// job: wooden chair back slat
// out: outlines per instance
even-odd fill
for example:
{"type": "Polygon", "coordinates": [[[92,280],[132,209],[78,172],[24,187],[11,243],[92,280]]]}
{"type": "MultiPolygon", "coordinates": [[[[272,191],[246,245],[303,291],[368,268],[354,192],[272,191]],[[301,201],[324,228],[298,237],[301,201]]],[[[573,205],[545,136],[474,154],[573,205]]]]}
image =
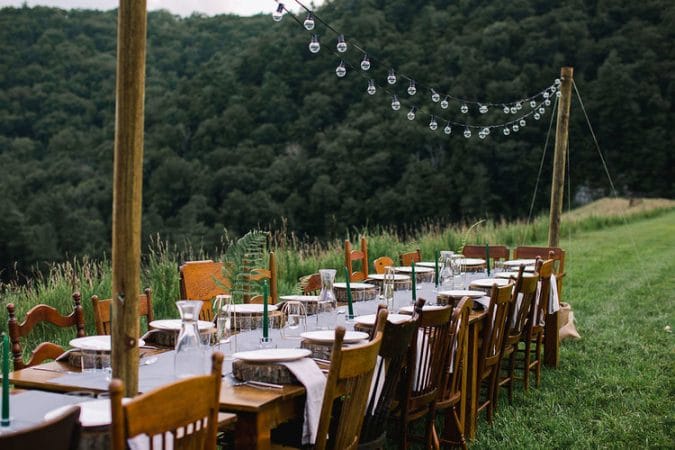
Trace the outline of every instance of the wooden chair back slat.
{"type": "Polygon", "coordinates": [[[393,266],[394,264],[393,260],[389,257],[387,256],[383,256],[374,260],[373,263],[375,271],[375,273],[380,274],[384,274],[385,272],[385,268],[389,266],[393,266]]]}
{"type": "Polygon", "coordinates": [[[544,260],[551,259],[555,261],[553,272],[556,276],[557,280],[557,288],[559,296],[562,300],[562,287],[565,274],[565,257],[566,253],[564,249],[556,247],[518,246],[514,251],[514,258],[519,259],[527,259],[540,258],[544,260]]]}
{"type": "Polygon", "coordinates": [[[62,328],[72,327],[76,328],[76,338],[85,336],[84,316],[79,292],[75,292],[72,296],[74,304],[73,312],[67,316],[63,316],[53,307],[43,304],[37,305],[27,312],[24,322],[19,323],[16,316],[15,304],[11,303],[7,305],[8,317],[8,327],[13,356],[14,370],[20,369],[38,364],[47,359],[54,359],[64,352],[63,348],[55,344],[47,342],[39,345],[33,352],[28,362],[24,362],[22,355],[21,338],[26,337],[37,324],[46,322],[62,328]]]}
{"type": "Polygon", "coordinates": [[[321,277],[319,273],[313,273],[315,274],[308,275],[300,279],[300,285],[304,296],[305,295],[319,295],[321,288],[321,277]]]}
{"type": "Polygon", "coordinates": [[[403,253],[399,255],[400,262],[402,266],[411,266],[412,262],[417,263],[421,261],[421,253],[419,249],[411,252],[403,253]]]}
{"type": "MultiPolygon", "coordinates": [[[[486,254],[486,245],[468,244],[463,246],[462,253],[466,258],[485,258],[486,254]]],[[[506,260],[510,259],[510,249],[504,245],[489,245],[488,248],[489,257],[493,260],[506,260]]]]}
{"type": "MultiPolygon", "coordinates": [[[[91,298],[93,308],[96,331],[97,335],[111,335],[111,299],[100,299],[94,294],[91,298]]],[[[152,291],[150,288],[146,288],[143,294],[139,295],[138,307],[139,309],[138,313],[139,318],[144,317],[146,318],[146,323],[148,324],[154,320],[154,316],[152,304],[152,291]]]]}
{"type": "Polygon", "coordinates": [[[506,327],[506,321],[512,300],[512,295],[514,284],[513,282],[501,287],[494,285],[491,290],[489,307],[484,329],[482,346],[479,361],[479,374],[485,375],[487,371],[492,371],[499,361],[501,354],[501,349],[506,327]]]}
{"type": "Polygon", "coordinates": [[[347,267],[351,280],[356,282],[365,280],[368,275],[368,260],[367,241],[365,237],[361,237],[360,244],[361,246],[359,250],[353,250],[349,240],[345,240],[345,266],[347,267]],[[360,261],[360,271],[355,271],[353,265],[353,261],[360,261]]]}
{"type": "Polygon", "coordinates": [[[531,321],[532,327],[542,326],[548,313],[548,304],[550,295],[551,283],[551,276],[553,273],[555,260],[549,259],[540,264],[539,275],[540,286],[538,295],[536,297],[536,308],[534,308],[531,314],[531,321]]]}
{"type": "Polygon", "coordinates": [[[81,431],[81,426],[79,420],[80,410],[80,406],[70,406],[60,415],[51,419],[42,421],[41,423],[19,431],[0,433],[0,448],[4,450],[20,450],[39,449],[62,450],[75,450],[79,448],[79,444],[81,431]]]}
{"type": "MultiPolygon", "coordinates": [[[[278,278],[276,261],[274,252],[270,252],[268,266],[267,268],[254,268],[250,270],[248,278],[251,281],[259,282],[263,280],[268,280],[269,286],[269,296],[268,300],[270,304],[276,304],[278,301],[278,278]]],[[[250,303],[262,303],[263,299],[262,295],[256,295],[246,298],[246,295],[243,301],[250,303]]]]}
{"type": "Polygon", "coordinates": [[[213,321],[213,312],[212,303],[216,296],[229,293],[231,286],[230,281],[224,277],[222,272],[223,266],[223,262],[215,262],[212,260],[201,260],[199,261],[188,261],[179,267],[180,277],[180,291],[181,299],[190,300],[199,300],[204,302],[200,315],[200,320],[213,321]]]}

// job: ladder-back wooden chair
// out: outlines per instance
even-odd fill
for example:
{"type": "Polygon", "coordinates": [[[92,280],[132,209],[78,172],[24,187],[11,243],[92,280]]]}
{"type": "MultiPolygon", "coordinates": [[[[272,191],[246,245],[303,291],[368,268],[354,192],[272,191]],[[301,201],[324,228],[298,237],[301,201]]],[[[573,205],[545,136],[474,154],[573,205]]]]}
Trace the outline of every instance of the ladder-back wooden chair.
{"type": "Polygon", "coordinates": [[[506,331],[506,327],[509,311],[511,310],[512,294],[514,283],[512,282],[504,286],[500,287],[493,285],[490,296],[490,302],[487,314],[484,320],[481,349],[479,354],[478,367],[478,379],[486,394],[482,402],[479,394],[478,412],[486,409],[488,422],[492,423],[496,395],[503,341],[506,331]]]}
{"type": "Polygon", "coordinates": [[[315,273],[310,275],[305,276],[300,279],[300,286],[304,295],[317,295],[320,293],[322,285],[320,273],[315,273]]]}
{"type": "Polygon", "coordinates": [[[15,307],[14,303],[7,304],[8,318],[8,327],[13,357],[14,371],[39,364],[48,359],[54,359],[64,353],[64,349],[60,346],[51,342],[43,342],[34,349],[29,360],[24,362],[22,354],[21,338],[25,338],[37,324],[44,322],[50,323],[58,327],[67,328],[71,327],[75,328],[75,337],[85,337],[84,313],[81,304],[81,297],[79,292],[75,292],[72,296],[74,304],[73,312],[67,316],[62,315],[54,307],[44,304],[36,305],[27,312],[23,322],[19,323],[16,317],[15,307]]]}
{"type": "Polygon", "coordinates": [[[149,441],[148,448],[155,450],[159,448],[167,449],[167,441],[172,440],[170,448],[179,449],[195,449],[216,450],[219,402],[222,379],[222,353],[214,352],[212,359],[212,368],[210,374],[189,377],[155,389],[138,396],[123,405],[124,386],[121,380],[115,379],[110,383],[111,417],[111,430],[112,450],[126,450],[128,439],[147,434],[149,441]],[[156,435],[161,437],[153,439],[156,435]]]}
{"type": "Polygon", "coordinates": [[[435,417],[435,408],[437,400],[442,391],[441,384],[444,372],[447,368],[447,360],[449,353],[451,333],[451,316],[454,310],[450,305],[441,308],[422,311],[418,322],[418,330],[408,353],[403,396],[396,414],[397,426],[399,434],[398,439],[399,448],[409,448],[409,440],[422,440],[426,447],[432,446],[433,440],[433,424],[435,417]],[[424,437],[409,435],[409,423],[424,418],[424,437]]]}
{"type": "MultiPolygon", "coordinates": [[[[263,280],[268,280],[269,286],[269,296],[268,300],[269,304],[275,304],[278,302],[277,269],[276,261],[274,252],[270,252],[269,257],[268,268],[255,268],[250,270],[249,275],[249,280],[259,282],[263,280]]],[[[250,303],[263,303],[263,295],[245,296],[244,297],[244,301],[250,303]]]]}
{"type": "Polygon", "coordinates": [[[450,347],[451,357],[446,359],[448,363],[442,379],[442,392],[436,404],[436,409],[443,417],[443,429],[439,436],[434,427],[434,446],[438,447],[448,445],[466,448],[466,443],[464,429],[464,424],[461,413],[462,405],[467,403],[466,393],[462,393],[461,378],[467,376],[466,372],[468,368],[464,359],[468,352],[469,317],[473,304],[473,299],[464,296],[453,310],[450,330],[451,334],[450,347]]]}
{"type": "MultiPolygon", "coordinates": [[[[489,255],[491,261],[502,260],[510,260],[510,253],[509,248],[504,245],[493,245],[489,244],[487,248],[487,252],[489,255]]],[[[472,244],[466,244],[461,251],[465,258],[479,258],[486,259],[486,245],[472,244]]]]}
{"type": "MultiPolygon", "coordinates": [[[[111,299],[100,299],[95,294],[91,298],[93,308],[96,331],[97,335],[111,335],[111,299]]],[[[139,310],[138,312],[139,318],[146,317],[146,325],[154,320],[154,316],[152,304],[152,292],[150,288],[146,288],[143,294],[139,295],[138,306],[139,310]]]]}
{"type": "Polygon", "coordinates": [[[380,274],[384,274],[385,272],[386,267],[390,266],[394,266],[394,262],[393,261],[390,257],[386,256],[382,256],[374,260],[373,263],[375,271],[375,273],[380,274]]]}
{"type": "Polygon", "coordinates": [[[80,412],[80,407],[74,405],[69,407],[60,415],[51,419],[43,421],[37,425],[32,426],[19,431],[13,431],[0,433],[0,448],[4,450],[27,450],[38,449],[61,450],[77,450],[79,446],[81,427],[79,420],[80,412]]]}
{"type": "Polygon", "coordinates": [[[514,259],[533,259],[540,258],[543,260],[551,259],[555,261],[552,273],[557,277],[557,287],[559,296],[562,300],[562,291],[563,281],[565,274],[565,257],[566,253],[564,249],[557,247],[520,246],[515,248],[514,253],[514,259]]]}
{"type": "Polygon", "coordinates": [[[402,266],[411,266],[412,262],[418,263],[421,262],[421,253],[419,249],[411,252],[403,253],[399,255],[400,262],[402,266]]]}
{"type": "Polygon", "coordinates": [[[361,237],[359,250],[353,250],[349,240],[345,240],[345,264],[350,274],[350,279],[355,282],[362,281],[366,279],[368,275],[368,260],[367,241],[365,237],[361,237]],[[354,261],[360,261],[360,270],[355,272],[353,265],[354,261]]]}
{"type": "Polygon", "coordinates": [[[198,261],[189,261],[180,266],[179,270],[180,274],[180,291],[181,299],[190,300],[199,300],[204,302],[200,314],[199,320],[213,321],[214,317],[212,303],[216,296],[229,293],[230,281],[224,277],[222,272],[223,266],[222,262],[215,262],[212,260],[202,260],[198,261]]]}

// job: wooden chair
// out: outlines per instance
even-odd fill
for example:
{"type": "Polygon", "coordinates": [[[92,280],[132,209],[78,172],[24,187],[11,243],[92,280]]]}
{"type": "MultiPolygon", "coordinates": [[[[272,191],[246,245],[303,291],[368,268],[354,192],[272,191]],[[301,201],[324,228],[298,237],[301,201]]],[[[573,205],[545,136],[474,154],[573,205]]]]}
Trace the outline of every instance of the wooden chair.
{"type": "Polygon", "coordinates": [[[158,441],[162,448],[167,448],[167,435],[173,439],[173,449],[196,449],[215,450],[217,436],[219,400],[221,384],[223,355],[216,351],[212,357],[212,369],[210,374],[189,377],[150,391],[134,398],[127,403],[122,404],[124,389],[122,381],[114,378],[109,387],[111,404],[111,430],[112,450],[127,450],[127,439],[146,434],[153,443],[153,437],[159,435],[162,439],[154,439],[154,445],[148,446],[154,450],[158,448],[158,441]]]}
{"type": "Polygon", "coordinates": [[[199,300],[204,302],[199,319],[209,321],[213,321],[214,317],[212,303],[217,295],[227,294],[231,285],[229,280],[224,277],[222,271],[223,266],[222,262],[215,262],[212,260],[202,260],[198,261],[188,261],[179,267],[180,277],[180,291],[181,299],[190,300],[199,300]]]}
{"type": "Polygon", "coordinates": [[[320,293],[322,284],[321,279],[320,273],[316,273],[309,275],[305,276],[300,279],[300,286],[304,295],[317,295],[320,293]]]}
{"type": "MultiPolygon", "coordinates": [[[[251,269],[249,276],[249,281],[257,281],[268,280],[269,284],[269,296],[268,300],[269,304],[276,304],[278,300],[277,273],[276,259],[275,258],[274,252],[269,252],[269,259],[268,268],[263,269],[259,268],[251,269]]],[[[244,295],[244,301],[250,303],[263,303],[263,295],[248,296],[244,295]]]]}
{"type": "Polygon", "coordinates": [[[514,253],[514,259],[533,259],[540,258],[544,260],[549,259],[553,259],[558,268],[554,267],[552,273],[556,275],[557,281],[557,287],[559,296],[562,300],[562,291],[563,279],[565,275],[565,255],[566,253],[564,249],[557,247],[520,246],[515,248],[514,253]]]}
{"type": "MultiPolygon", "coordinates": [[[[485,259],[486,255],[486,245],[468,244],[463,246],[462,253],[466,258],[481,258],[485,259]]],[[[510,260],[510,253],[509,248],[503,245],[490,245],[488,247],[489,256],[491,260],[510,260]]]]}
{"type": "Polygon", "coordinates": [[[400,262],[402,266],[411,266],[412,262],[417,263],[421,261],[421,253],[419,249],[412,252],[403,253],[399,255],[400,262]]]}
{"type": "Polygon", "coordinates": [[[19,431],[4,433],[0,433],[0,448],[4,450],[26,450],[39,449],[62,450],[77,450],[79,446],[81,427],[79,420],[80,410],[80,406],[71,406],[65,410],[62,414],[49,420],[45,420],[39,424],[19,431]]]}
{"type": "Polygon", "coordinates": [[[360,250],[352,250],[351,244],[349,240],[345,240],[345,264],[350,274],[350,280],[356,282],[365,280],[368,275],[368,262],[367,241],[365,237],[361,237],[360,243],[361,247],[360,250]],[[353,261],[360,261],[361,271],[354,271],[353,261]]]}
{"type": "Polygon", "coordinates": [[[525,391],[529,390],[529,376],[531,371],[535,371],[536,377],[536,386],[539,387],[542,361],[542,349],[544,338],[544,325],[548,311],[548,301],[551,287],[550,278],[553,272],[554,260],[550,259],[539,264],[539,271],[538,271],[540,286],[539,291],[530,310],[525,326],[520,338],[523,348],[517,347],[518,352],[523,354],[523,382],[525,391]]]}
{"type": "Polygon", "coordinates": [[[443,374],[447,368],[447,360],[450,348],[452,307],[448,306],[438,309],[423,311],[420,315],[418,323],[418,330],[408,353],[403,396],[396,414],[399,448],[408,448],[410,439],[421,440],[416,436],[410,436],[408,429],[410,423],[423,418],[425,422],[425,433],[421,439],[426,447],[433,446],[433,424],[435,417],[435,409],[437,400],[442,391],[443,374]]]}
{"type": "Polygon", "coordinates": [[[466,448],[466,442],[464,432],[464,425],[461,415],[461,403],[467,401],[466,393],[461,390],[461,381],[465,356],[468,350],[469,315],[473,305],[473,299],[464,296],[459,302],[453,311],[450,328],[451,332],[450,348],[453,356],[447,359],[447,368],[444,373],[442,383],[443,390],[436,404],[436,411],[443,414],[443,430],[439,437],[434,427],[434,444],[436,448],[444,444],[466,448]]]}
{"type": "MultiPolygon", "coordinates": [[[[393,403],[397,397],[400,376],[405,366],[409,349],[418,327],[419,316],[424,300],[420,299],[418,302],[419,306],[410,321],[397,324],[386,321],[379,354],[380,358],[375,369],[375,384],[372,388],[372,394],[369,400],[358,446],[359,450],[372,450],[385,448],[386,438],[386,428],[393,403]]],[[[383,305],[378,305],[378,318],[380,310],[383,305]]]]}
{"type": "Polygon", "coordinates": [[[538,272],[541,266],[541,260],[537,260],[535,276],[523,277],[525,266],[520,266],[513,293],[512,307],[507,319],[507,331],[504,337],[501,364],[504,364],[505,358],[509,358],[505,376],[499,378],[498,386],[507,388],[509,403],[512,403],[513,395],[513,387],[515,380],[516,351],[524,331],[527,320],[535,303],[535,300],[539,278],[538,272]]]}
{"type": "Polygon", "coordinates": [[[375,273],[380,274],[384,274],[385,272],[385,268],[389,266],[394,266],[394,262],[393,261],[390,257],[387,256],[383,256],[378,258],[373,261],[375,272],[375,273]]]}
{"type": "MultiPolygon", "coordinates": [[[[111,334],[111,299],[100,299],[95,294],[91,298],[93,308],[96,331],[97,335],[107,335],[111,334]]],[[[148,325],[154,318],[152,303],[152,292],[150,288],[146,288],[143,294],[139,295],[139,309],[138,313],[139,317],[145,317],[148,325]]]]}
{"type": "Polygon", "coordinates": [[[21,344],[20,340],[28,335],[38,323],[46,322],[62,328],[76,327],[76,338],[85,336],[84,314],[81,304],[81,297],[79,292],[75,292],[72,296],[74,303],[73,312],[67,316],[63,316],[53,307],[43,304],[37,305],[28,311],[24,320],[20,325],[15,314],[15,305],[11,303],[7,305],[9,337],[12,345],[13,363],[14,371],[39,364],[48,359],[55,359],[65,351],[62,347],[51,342],[43,342],[34,349],[28,362],[23,361],[21,344]]]}
{"type": "Polygon", "coordinates": [[[478,412],[487,409],[487,420],[491,423],[493,417],[496,395],[503,341],[506,330],[507,318],[511,307],[514,282],[501,287],[493,285],[490,296],[490,302],[487,315],[484,319],[484,326],[482,334],[482,342],[478,362],[478,380],[485,390],[484,401],[479,401],[478,412]]]}

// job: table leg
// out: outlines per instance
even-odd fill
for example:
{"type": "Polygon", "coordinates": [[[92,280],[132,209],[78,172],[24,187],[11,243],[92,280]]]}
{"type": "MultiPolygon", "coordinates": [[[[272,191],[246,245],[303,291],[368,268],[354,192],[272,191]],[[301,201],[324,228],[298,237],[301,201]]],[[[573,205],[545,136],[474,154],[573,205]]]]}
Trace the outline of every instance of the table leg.
{"type": "Polygon", "coordinates": [[[266,421],[264,414],[248,413],[237,413],[237,420],[235,428],[235,448],[264,450],[271,449],[271,428],[266,425],[266,421]]]}
{"type": "Polygon", "coordinates": [[[544,338],[544,361],[547,366],[552,367],[558,367],[559,361],[559,341],[558,318],[558,312],[546,315],[544,338]]]}

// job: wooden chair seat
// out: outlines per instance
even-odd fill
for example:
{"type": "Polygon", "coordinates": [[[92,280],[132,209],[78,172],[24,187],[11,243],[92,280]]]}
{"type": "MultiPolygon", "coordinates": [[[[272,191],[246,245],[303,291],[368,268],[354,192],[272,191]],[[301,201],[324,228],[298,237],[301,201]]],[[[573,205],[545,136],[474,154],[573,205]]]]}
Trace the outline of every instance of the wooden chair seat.
{"type": "Polygon", "coordinates": [[[3,450],[29,450],[38,449],[61,450],[78,450],[81,432],[81,426],[79,420],[80,410],[80,406],[70,406],[60,415],[49,420],[45,420],[39,424],[19,431],[13,431],[0,433],[0,448],[3,450]]]}
{"type": "MultiPolygon", "coordinates": [[[[97,335],[111,335],[111,299],[100,299],[94,294],[91,299],[94,315],[96,330],[97,335]]],[[[140,318],[145,316],[147,325],[154,320],[154,316],[152,304],[152,292],[150,288],[146,288],[143,294],[139,295],[138,307],[139,309],[138,314],[140,318]]]]}

